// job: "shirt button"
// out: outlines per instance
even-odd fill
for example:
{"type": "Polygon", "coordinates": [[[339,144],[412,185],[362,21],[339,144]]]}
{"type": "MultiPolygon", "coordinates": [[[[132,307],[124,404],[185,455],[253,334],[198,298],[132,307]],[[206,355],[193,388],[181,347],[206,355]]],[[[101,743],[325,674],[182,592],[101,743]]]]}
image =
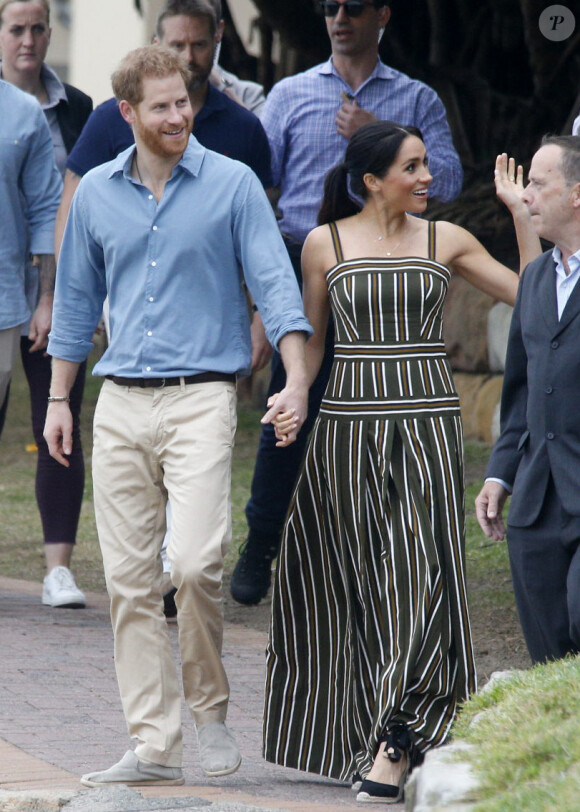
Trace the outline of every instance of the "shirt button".
{"type": "Polygon", "coordinates": [[[151,264],[152,267],[156,267],[157,265],[156,261],[152,261],[151,264]]]}
{"type": "Polygon", "coordinates": [[[157,231],[158,229],[158,228],[155,224],[152,228],[153,231],[157,231]]]}
{"type": "Polygon", "coordinates": [[[153,195],[149,194],[151,195],[148,195],[148,199],[151,200],[153,199],[153,195]]]}
{"type": "Polygon", "coordinates": [[[149,297],[149,302],[154,302],[154,297],[149,297]]]}
{"type": "Polygon", "coordinates": [[[555,340],[551,342],[551,348],[553,349],[557,349],[559,346],[559,342],[556,340],[555,340]]]}
{"type": "Polygon", "coordinates": [[[553,440],[555,436],[554,433],[550,432],[547,432],[546,436],[548,440],[553,440]]]}
{"type": "Polygon", "coordinates": [[[151,371],[151,367],[149,366],[147,366],[146,369],[146,371],[149,371],[147,372],[151,371]]]}
{"type": "Polygon", "coordinates": [[[148,336],[152,336],[152,331],[148,331],[147,334],[148,336]]]}
{"type": "Polygon", "coordinates": [[[553,387],[551,386],[547,386],[545,390],[546,394],[550,394],[553,393],[553,387]]]}

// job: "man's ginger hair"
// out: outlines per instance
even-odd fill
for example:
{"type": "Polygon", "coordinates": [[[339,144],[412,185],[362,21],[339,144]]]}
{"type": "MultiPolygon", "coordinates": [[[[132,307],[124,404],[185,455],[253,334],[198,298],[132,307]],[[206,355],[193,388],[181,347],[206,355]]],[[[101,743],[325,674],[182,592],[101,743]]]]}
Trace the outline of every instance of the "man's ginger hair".
{"type": "Polygon", "coordinates": [[[117,101],[126,100],[133,108],[143,100],[143,79],[151,77],[156,78],[163,78],[175,74],[180,74],[187,88],[191,78],[191,74],[182,56],[172,50],[156,45],[148,45],[133,50],[126,55],[112,76],[112,83],[113,91],[117,101]]]}

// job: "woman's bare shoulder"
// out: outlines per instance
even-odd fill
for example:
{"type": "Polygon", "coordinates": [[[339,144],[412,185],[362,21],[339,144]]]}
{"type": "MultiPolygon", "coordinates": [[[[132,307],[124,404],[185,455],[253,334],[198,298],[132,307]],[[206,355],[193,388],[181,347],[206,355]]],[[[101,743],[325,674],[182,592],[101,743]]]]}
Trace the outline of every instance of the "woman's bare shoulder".
{"type": "Polygon", "coordinates": [[[450,221],[436,221],[437,247],[438,259],[444,264],[448,264],[465,252],[474,250],[479,244],[475,237],[465,228],[451,222],[450,221]]]}
{"type": "Polygon", "coordinates": [[[306,238],[304,245],[305,249],[308,245],[309,249],[326,246],[332,244],[332,237],[330,228],[328,224],[323,224],[325,225],[318,226],[309,232],[306,238]]]}
{"type": "Polygon", "coordinates": [[[463,227],[448,221],[440,220],[435,222],[437,237],[444,240],[468,240],[473,238],[470,232],[463,227]]]}

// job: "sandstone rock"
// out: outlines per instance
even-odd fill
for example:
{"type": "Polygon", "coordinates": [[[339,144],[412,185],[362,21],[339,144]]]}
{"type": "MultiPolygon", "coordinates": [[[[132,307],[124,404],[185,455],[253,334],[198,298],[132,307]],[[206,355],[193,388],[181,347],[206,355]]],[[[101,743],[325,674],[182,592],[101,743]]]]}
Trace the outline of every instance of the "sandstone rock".
{"type": "Polygon", "coordinates": [[[489,371],[488,350],[488,314],[493,305],[493,300],[467,283],[460,277],[452,277],[443,316],[445,345],[453,369],[463,372],[484,373],[489,371]]]}
{"type": "Polygon", "coordinates": [[[413,772],[405,790],[406,797],[405,808],[409,812],[467,812],[475,801],[478,783],[471,765],[466,761],[457,760],[460,756],[470,750],[471,746],[465,743],[455,743],[429,751],[422,766],[413,772]]]}
{"type": "Polygon", "coordinates": [[[492,306],[488,314],[487,328],[488,344],[488,354],[489,368],[491,372],[502,373],[505,369],[505,361],[509,331],[513,309],[512,307],[502,302],[498,302],[492,306]]]}
{"type": "Polygon", "coordinates": [[[496,439],[499,428],[497,411],[501,396],[503,381],[503,376],[495,375],[479,375],[456,372],[454,376],[455,385],[460,399],[465,439],[491,443],[496,439]]]}

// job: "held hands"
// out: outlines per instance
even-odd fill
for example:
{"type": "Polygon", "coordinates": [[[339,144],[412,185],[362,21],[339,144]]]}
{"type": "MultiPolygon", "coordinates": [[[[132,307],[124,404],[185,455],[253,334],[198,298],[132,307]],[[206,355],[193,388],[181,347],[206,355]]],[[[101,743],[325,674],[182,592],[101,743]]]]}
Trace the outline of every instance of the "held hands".
{"type": "Polygon", "coordinates": [[[480,526],[487,537],[500,542],[505,536],[505,527],[502,516],[503,506],[509,494],[501,484],[491,480],[489,480],[484,483],[483,487],[475,500],[476,514],[480,526]]]}
{"type": "Polygon", "coordinates": [[[522,195],[524,191],[523,178],[523,167],[520,165],[516,166],[514,158],[504,153],[497,156],[494,174],[494,178],[497,196],[513,214],[517,211],[527,210],[525,204],[522,200],[522,195]]]}
{"type": "Polygon", "coordinates": [[[345,92],[340,95],[343,103],[337,114],[335,121],[338,133],[348,139],[362,126],[377,120],[373,114],[358,105],[357,101],[348,97],[345,92]]]}
{"type": "Polygon", "coordinates": [[[290,401],[286,407],[285,389],[281,393],[277,393],[271,396],[267,403],[269,410],[261,421],[263,424],[272,423],[274,427],[276,437],[278,440],[276,447],[286,447],[296,440],[299,431],[306,417],[306,401],[302,410],[299,406],[292,406],[290,401]]]}

